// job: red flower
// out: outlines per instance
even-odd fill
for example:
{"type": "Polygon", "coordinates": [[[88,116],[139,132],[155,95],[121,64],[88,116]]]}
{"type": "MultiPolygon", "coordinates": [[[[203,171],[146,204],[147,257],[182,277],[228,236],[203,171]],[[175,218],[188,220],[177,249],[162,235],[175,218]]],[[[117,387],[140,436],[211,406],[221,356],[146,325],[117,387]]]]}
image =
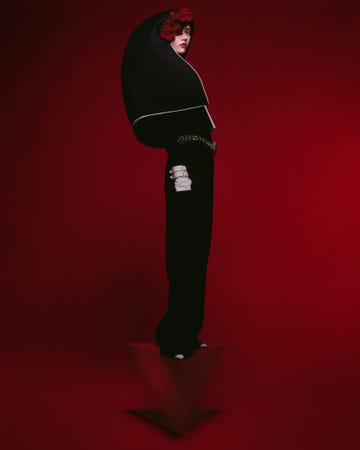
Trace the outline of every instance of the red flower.
{"type": "Polygon", "coordinates": [[[172,11],[168,17],[165,21],[160,29],[160,36],[164,39],[168,41],[172,41],[176,34],[180,33],[187,23],[191,22],[193,20],[193,16],[191,10],[187,8],[182,8],[177,10],[172,11]]]}
{"type": "Polygon", "coordinates": [[[172,41],[175,37],[176,33],[175,33],[172,25],[168,25],[164,24],[161,29],[160,32],[160,36],[164,39],[168,41],[172,41]]]}

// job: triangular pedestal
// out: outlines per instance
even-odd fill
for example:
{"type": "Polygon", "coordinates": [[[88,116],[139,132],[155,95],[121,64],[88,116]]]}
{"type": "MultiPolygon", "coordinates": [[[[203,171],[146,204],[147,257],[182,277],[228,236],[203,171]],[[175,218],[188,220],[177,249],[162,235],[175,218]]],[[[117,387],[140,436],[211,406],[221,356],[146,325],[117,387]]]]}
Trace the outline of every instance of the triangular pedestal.
{"type": "Polygon", "coordinates": [[[149,410],[141,409],[133,409],[135,410],[130,410],[130,412],[147,420],[159,426],[172,434],[177,436],[188,430],[196,425],[211,415],[217,412],[219,409],[196,409],[192,410],[189,416],[181,428],[180,427],[176,429],[173,426],[169,421],[163,412],[159,409],[147,409],[149,410]]]}
{"type": "Polygon", "coordinates": [[[131,410],[131,412],[144,418],[156,424],[177,435],[192,427],[218,410],[214,409],[208,410],[200,409],[193,409],[194,404],[206,383],[213,368],[224,347],[224,344],[210,345],[203,349],[199,349],[190,359],[178,360],[161,356],[158,347],[153,344],[143,344],[129,344],[129,347],[151,390],[160,407],[160,410],[131,410]]]}

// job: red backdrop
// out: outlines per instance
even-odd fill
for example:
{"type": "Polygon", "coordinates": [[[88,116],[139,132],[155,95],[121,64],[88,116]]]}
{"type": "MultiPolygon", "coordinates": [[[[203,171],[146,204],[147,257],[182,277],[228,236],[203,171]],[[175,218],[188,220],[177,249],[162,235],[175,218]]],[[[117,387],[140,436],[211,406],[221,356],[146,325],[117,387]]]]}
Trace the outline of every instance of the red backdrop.
{"type": "MultiPolygon", "coordinates": [[[[206,316],[202,337],[209,342],[220,341],[229,345],[217,376],[226,382],[229,397],[237,389],[240,375],[266,388],[269,379],[299,379],[332,388],[346,382],[335,402],[347,413],[339,422],[335,412],[331,419],[346,436],[355,434],[355,408],[343,398],[359,399],[360,349],[359,312],[360,281],[359,134],[359,71],[360,15],[355,2],[264,2],[222,3],[212,6],[204,0],[189,0],[186,5],[195,10],[196,32],[188,59],[200,72],[210,99],[209,109],[217,126],[213,136],[219,146],[216,158],[214,228],[208,274],[206,316]]],[[[168,1],[139,1],[124,5],[111,0],[100,2],[32,2],[27,6],[8,6],[6,25],[6,47],[2,63],[5,70],[5,157],[2,166],[5,193],[2,243],[5,264],[0,334],[3,349],[19,348],[122,354],[128,341],[150,341],[166,301],[163,175],[165,152],[141,146],[132,135],[122,102],[120,71],[122,53],[130,33],[145,18],[169,7],[168,1]]]]}

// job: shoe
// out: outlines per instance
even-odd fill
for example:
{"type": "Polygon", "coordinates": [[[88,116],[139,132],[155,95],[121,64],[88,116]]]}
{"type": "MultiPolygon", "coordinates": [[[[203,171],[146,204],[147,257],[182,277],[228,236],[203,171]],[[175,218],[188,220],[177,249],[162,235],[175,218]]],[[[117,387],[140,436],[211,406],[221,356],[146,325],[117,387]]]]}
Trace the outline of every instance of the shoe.
{"type": "Polygon", "coordinates": [[[166,356],[166,357],[178,360],[181,360],[189,358],[195,353],[195,349],[190,351],[191,350],[186,351],[182,351],[182,353],[176,353],[176,349],[175,351],[167,348],[161,347],[160,348],[160,353],[162,356],[166,356]]]}
{"type": "Polygon", "coordinates": [[[208,345],[204,342],[199,342],[198,347],[201,348],[206,348],[208,345]]]}

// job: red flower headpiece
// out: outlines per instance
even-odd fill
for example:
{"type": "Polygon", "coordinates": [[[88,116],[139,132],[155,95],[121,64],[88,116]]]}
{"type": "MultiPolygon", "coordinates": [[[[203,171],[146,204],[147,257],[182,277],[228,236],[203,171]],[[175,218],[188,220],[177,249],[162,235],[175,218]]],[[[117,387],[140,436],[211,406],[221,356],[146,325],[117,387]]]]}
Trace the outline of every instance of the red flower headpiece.
{"type": "Polygon", "coordinates": [[[160,29],[160,36],[164,39],[168,41],[172,41],[177,33],[180,33],[185,26],[189,23],[193,21],[193,14],[191,10],[187,8],[183,8],[172,11],[168,17],[165,21],[160,29]]]}

